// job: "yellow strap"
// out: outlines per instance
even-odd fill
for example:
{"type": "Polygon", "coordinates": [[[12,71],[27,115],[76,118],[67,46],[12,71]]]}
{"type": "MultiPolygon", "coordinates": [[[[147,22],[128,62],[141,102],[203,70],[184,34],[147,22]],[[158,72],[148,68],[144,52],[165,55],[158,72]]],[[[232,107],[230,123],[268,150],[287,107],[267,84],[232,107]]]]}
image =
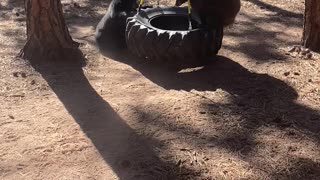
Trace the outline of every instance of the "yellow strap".
{"type": "Polygon", "coordinates": [[[191,13],[191,9],[192,9],[190,0],[188,0],[188,12],[189,16],[191,13]]]}
{"type": "Polygon", "coordinates": [[[145,0],[140,0],[140,2],[139,6],[142,6],[143,5],[145,0]]]}

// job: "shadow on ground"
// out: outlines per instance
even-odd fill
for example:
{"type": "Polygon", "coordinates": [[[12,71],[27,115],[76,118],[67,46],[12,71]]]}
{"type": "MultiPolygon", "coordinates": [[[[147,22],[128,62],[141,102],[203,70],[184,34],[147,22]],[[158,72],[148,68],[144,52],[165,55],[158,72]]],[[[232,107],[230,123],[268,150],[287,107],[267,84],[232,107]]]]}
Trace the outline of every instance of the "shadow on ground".
{"type": "MultiPolygon", "coordinates": [[[[245,115],[246,120],[244,127],[249,126],[251,130],[264,124],[271,124],[275,125],[279,128],[284,128],[293,126],[311,133],[320,133],[320,119],[319,112],[295,103],[298,96],[297,92],[293,88],[282,81],[266,74],[259,74],[251,72],[236,62],[226,57],[218,56],[209,64],[199,69],[192,72],[181,73],[158,64],[156,65],[132,57],[129,52],[125,51],[118,55],[110,56],[115,60],[128,64],[143,74],[147,78],[156,84],[168,90],[180,90],[189,91],[193,90],[202,91],[214,91],[218,89],[224,90],[231,94],[233,103],[237,106],[237,111],[251,112],[245,115]]],[[[209,108],[211,104],[206,104],[203,108],[209,108]]],[[[316,140],[320,140],[319,135],[316,140]]]]}
{"type": "MultiPolygon", "coordinates": [[[[232,151],[238,151],[242,153],[244,159],[250,158],[252,150],[256,144],[253,139],[259,128],[265,126],[285,131],[291,136],[297,136],[300,132],[318,142],[320,141],[320,117],[319,112],[299,104],[295,102],[298,96],[297,92],[284,82],[266,74],[259,74],[251,72],[233,60],[226,57],[219,56],[210,64],[192,72],[178,73],[177,71],[136,59],[126,51],[122,53],[110,54],[105,55],[117,61],[128,64],[140,72],[149,80],[167,90],[180,90],[189,91],[196,90],[202,92],[221,89],[231,94],[231,103],[225,105],[230,114],[235,114],[241,116],[241,120],[236,123],[240,126],[227,125],[217,133],[222,135],[212,138],[210,133],[206,134],[201,134],[202,138],[191,136],[189,134],[200,134],[189,132],[192,128],[178,127],[171,131],[191,138],[196,145],[202,139],[204,144],[214,143],[223,148],[232,151]]],[[[95,90],[90,84],[82,69],[83,63],[73,64],[45,64],[30,63],[41,74],[75,120],[90,139],[104,159],[121,179],[172,179],[179,174],[174,171],[176,166],[171,162],[166,162],[160,159],[155,149],[156,140],[138,135],[112,108],[95,90]]],[[[237,47],[225,47],[234,50],[240,50],[249,55],[255,60],[270,60],[276,57],[264,56],[269,53],[276,53],[269,41],[262,42],[257,38],[257,30],[261,32],[260,37],[266,34],[269,38],[276,38],[276,33],[254,26],[254,22],[263,20],[278,23],[284,22],[279,18],[274,16],[269,19],[259,19],[252,17],[249,23],[244,25],[252,27],[245,32],[226,34],[230,36],[245,36],[253,41],[241,44],[240,49],[234,49],[237,47]],[[247,51],[260,43],[261,52],[247,51]]],[[[292,171],[283,170],[269,175],[276,178],[298,177],[309,179],[319,176],[319,164],[310,160],[301,158],[289,164],[292,171]]],[[[209,119],[214,119],[215,113],[219,113],[221,105],[208,101],[203,102],[202,109],[206,112],[209,119]]],[[[92,26],[96,23],[88,18],[80,19],[84,26],[92,26]]],[[[170,122],[154,121],[152,124],[161,128],[170,122]]],[[[190,169],[183,169],[179,172],[197,173],[190,169]]],[[[288,23],[289,28],[297,25],[288,23]]],[[[276,39],[276,43],[285,43],[282,41],[276,39]]],[[[178,126],[173,123],[168,126],[178,126]]],[[[300,16],[293,16],[299,19],[300,16]]],[[[99,20],[99,16],[95,20],[99,20]]]]}
{"type": "Polygon", "coordinates": [[[261,13],[259,16],[255,16],[254,14],[242,13],[238,17],[236,24],[232,27],[230,31],[226,31],[225,36],[227,37],[231,37],[234,43],[230,45],[224,45],[223,48],[232,51],[237,52],[241,52],[254,61],[261,62],[280,61],[284,61],[290,58],[283,52],[278,49],[282,48],[295,45],[300,43],[300,37],[294,38],[286,32],[289,29],[301,29],[303,20],[302,18],[288,17],[284,18],[277,15],[265,15],[261,17],[261,13]]]}
{"type": "MultiPolygon", "coordinates": [[[[253,154],[252,150],[258,144],[253,140],[261,127],[267,127],[282,131],[294,138],[298,138],[305,135],[319,143],[320,139],[320,112],[296,103],[298,95],[294,89],[282,81],[266,74],[261,74],[253,73],[231,59],[221,56],[216,57],[211,63],[192,72],[179,72],[160,65],[133,58],[129,52],[125,51],[118,54],[105,53],[104,55],[113,59],[129,65],[141,73],[152,82],[167,90],[181,90],[191,92],[195,90],[201,92],[212,92],[221,89],[231,94],[231,103],[224,105],[211,102],[203,96],[204,102],[202,106],[203,111],[207,114],[208,122],[212,119],[217,119],[216,115],[220,113],[230,116],[236,115],[241,117],[237,120],[231,118],[218,129],[214,129],[219,136],[211,136],[209,129],[207,133],[202,133],[192,127],[183,127],[166,120],[171,117],[165,118],[146,123],[160,128],[166,126],[171,127],[172,132],[191,139],[192,143],[197,147],[201,148],[202,145],[213,144],[217,145],[232,152],[236,151],[242,154],[244,159],[249,159],[253,154]],[[228,109],[224,112],[219,112],[228,109]]],[[[299,176],[312,178],[318,171],[311,168],[312,173],[299,172],[299,176]]],[[[274,176],[277,178],[286,177],[293,177],[298,170],[274,176]]],[[[152,115],[144,112],[146,117],[152,117],[152,115]]],[[[212,121],[208,123],[220,123],[212,121]]],[[[204,130],[211,127],[203,127],[204,130]]],[[[162,112],[152,112],[160,114],[162,112]]],[[[318,164],[312,161],[313,164],[318,164]]],[[[272,172],[272,170],[266,172],[272,172]]]]}
{"type": "Polygon", "coordinates": [[[46,64],[42,63],[31,63],[35,70],[39,72],[62,103],[66,109],[71,115],[91,141],[109,166],[110,166],[120,179],[170,179],[174,179],[182,172],[193,173],[192,169],[180,169],[178,174],[174,163],[161,161],[153,147],[158,143],[154,140],[137,134],[113,109],[91,86],[82,69],[83,63],[65,63],[59,62],[46,64]]]}
{"type": "Polygon", "coordinates": [[[301,13],[297,13],[286,10],[275,6],[267,3],[260,0],[244,0],[250,2],[260,7],[260,8],[264,8],[271,11],[276,12],[278,16],[285,16],[294,18],[298,18],[302,19],[303,18],[303,14],[301,13]]]}

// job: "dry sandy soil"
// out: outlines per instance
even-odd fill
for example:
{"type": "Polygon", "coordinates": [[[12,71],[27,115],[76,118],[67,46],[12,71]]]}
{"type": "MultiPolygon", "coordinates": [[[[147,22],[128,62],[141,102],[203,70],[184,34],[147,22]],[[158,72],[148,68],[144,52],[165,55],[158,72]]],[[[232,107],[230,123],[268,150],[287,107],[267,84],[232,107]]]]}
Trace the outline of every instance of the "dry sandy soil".
{"type": "MultiPolygon", "coordinates": [[[[102,56],[95,47],[92,35],[96,24],[105,12],[109,1],[87,0],[73,0],[81,6],[75,6],[69,1],[63,0],[66,19],[74,40],[81,42],[81,49],[86,59],[86,65],[60,63],[34,64],[14,58],[25,43],[25,24],[24,11],[17,16],[23,6],[22,1],[1,0],[0,7],[0,179],[107,179],[170,179],[320,179],[320,59],[316,53],[311,60],[289,52],[287,47],[298,44],[302,34],[302,14],[304,7],[303,0],[243,0],[241,11],[234,25],[227,29],[223,47],[218,56],[207,66],[183,70],[178,72],[137,58],[125,51],[112,58],[102,56]]],[[[173,4],[171,0],[161,2],[161,4],[173,4]]]]}

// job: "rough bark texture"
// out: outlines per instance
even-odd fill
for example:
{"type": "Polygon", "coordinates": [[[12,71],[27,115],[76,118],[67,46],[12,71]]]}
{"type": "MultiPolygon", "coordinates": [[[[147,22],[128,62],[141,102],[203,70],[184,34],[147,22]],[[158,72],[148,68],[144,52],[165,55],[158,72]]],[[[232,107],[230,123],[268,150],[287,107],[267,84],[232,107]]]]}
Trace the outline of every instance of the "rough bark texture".
{"type": "Polygon", "coordinates": [[[315,51],[320,51],[320,1],[318,0],[306,0],[305,3],[305,8],[304,25],[304,29],[302,41],[302,45],[315,51]]]}
{"type": "Polygon", "coordinates": [[[27,16],[27,42],[21,52],[21,57],[31,60],[64,60],[80,52],[78,48],[78,44],[73,41],[66,26],[62,11],[62,6],[60,0],[25,0],[25,5],[27,16]]]}

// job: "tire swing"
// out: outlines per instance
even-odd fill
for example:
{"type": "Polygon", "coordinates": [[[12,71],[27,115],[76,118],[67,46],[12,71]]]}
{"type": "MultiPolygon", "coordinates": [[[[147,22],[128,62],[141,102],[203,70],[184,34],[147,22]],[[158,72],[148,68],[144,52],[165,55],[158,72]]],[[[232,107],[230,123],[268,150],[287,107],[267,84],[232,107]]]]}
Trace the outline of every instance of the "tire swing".
{"type": "Polygon", "coordinates": [[[128,49],[134,54],[141,58],[172,66],[181,67],[187,67],[201,65],[205,63],[208,59],[208,56],[217,54],[221,47],[223,35],[223,28],[222,26],[210,31],[207,29],[201,26],[200,18],[191,12],[190,0],[188,2],[188,8],[180,7],[161,7],[141,9],[142,5],[144,4],[144,0],[140,1],[139,9],[136,15],[127,19],[126,31],[125,33],[128,49]]]}

